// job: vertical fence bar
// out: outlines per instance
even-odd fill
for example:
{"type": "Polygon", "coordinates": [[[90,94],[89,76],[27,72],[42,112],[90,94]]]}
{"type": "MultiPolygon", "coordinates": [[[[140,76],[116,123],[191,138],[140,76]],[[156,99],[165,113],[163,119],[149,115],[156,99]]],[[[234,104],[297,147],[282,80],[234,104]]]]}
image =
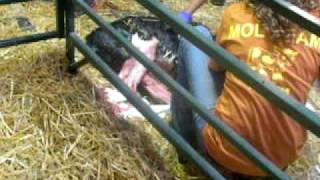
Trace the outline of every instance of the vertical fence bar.
{"type": "Polygon", "coordinates": [[[65,37],[65,17],[64,19],[65,15],[65,2],[66,4],[65,0],[56,0],[56,30],[59,36],[59,38],[61,38],[65,37]]]}
{"type": "Polygon", "coordinates": [[[66,21],[66,45],[67,57],[69,60],[69,65],[74,63],[75,61],[75,48],[70,38],[71,32],[72,34],[75,30],[75,18],[74,5],[73,0],[66,0],[66,21]]]}

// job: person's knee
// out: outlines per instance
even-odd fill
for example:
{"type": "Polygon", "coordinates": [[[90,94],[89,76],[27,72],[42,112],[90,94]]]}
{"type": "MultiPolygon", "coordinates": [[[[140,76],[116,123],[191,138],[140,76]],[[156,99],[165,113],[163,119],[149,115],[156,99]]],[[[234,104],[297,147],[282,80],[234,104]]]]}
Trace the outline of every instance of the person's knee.
{"type": "MultiPolygon", "coordinates": [[[[198,52],[198,48],[190,41],[183,37],[180,38],[180,39],[178,51],[178,54],[181,60],[183,61],[192,60],[189,58],[184,58],[186,57],[196,55],[192,52],[198,52]]],[[[195,26],[194,29],[199,32],[200,32],[200,34],[209,40],[212,40],[212,37],[210,31],[206,27],[202,26],[195,26]]]]}
{"type": "MultiPolygon", "coordinates": [[[[211,33],[209,29],[203,26],[199,25],[200,26],[195,26],[194,29],[198,31],[199,32],[201,32],[199,33],[207,38],[212,39],[211,33]]],[[[181,37],[180,42],[180,44],[184,44],[186,46],[190,45],[194,46],[193,45],[190,41],[183,37],[181,37]]]]}

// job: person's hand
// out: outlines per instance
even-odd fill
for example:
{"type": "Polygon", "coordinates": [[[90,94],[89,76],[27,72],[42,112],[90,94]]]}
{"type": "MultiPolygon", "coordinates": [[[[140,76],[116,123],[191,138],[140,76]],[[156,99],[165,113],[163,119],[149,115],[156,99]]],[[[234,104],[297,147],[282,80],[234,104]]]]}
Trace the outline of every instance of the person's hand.
{"type": "Polygon", "coordinates": [[[192,14],[186,11],[183,11],[179,13],[179,17],[185,22],[187,23],[191,23],[193,18],[192,19],[192,14]]]}

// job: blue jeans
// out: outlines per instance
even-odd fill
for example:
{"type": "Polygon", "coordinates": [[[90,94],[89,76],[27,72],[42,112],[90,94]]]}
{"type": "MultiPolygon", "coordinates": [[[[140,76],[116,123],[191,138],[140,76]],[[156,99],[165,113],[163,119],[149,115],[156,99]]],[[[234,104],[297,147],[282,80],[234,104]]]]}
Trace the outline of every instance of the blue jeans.
{"type": "MultiPolygon", "coordinates": [[[[177,82],[191,93],[195,99],[207,109],[210,110],[214,110],[217,99],[221,94],[223,88],[225,76],[225,72],[216,72],[209,69],[208,64],[211,60],[208,56],[183,37],[180,41],[178,52],[179,54],[179,60],[177,66],[177,82]]],[[[203,129],[206,122],[200,115],[192,110],[192,109],[178,94],[174,93],[172,99],[171,107],[173,118],[171,125],[177,132],[195,148],[221,173],[228,179],[251,179],[252,177],[235,173],[225,168],[214,161],[208,154],[204,144],[203,129]]],[[[201,26],[197,26],[196,29],[210,41],[213,40],[209,30],[201,26]]]]}
{"type": "MultiPolygon", "coordinates": [[[[178,52],[179,58],[177,66],[177,82],[190,92],[197,101],[209,110],[213,110],[215,106],[217,98],[219,97],[222,91],[225,77],[223,72],[215,72],[209,69],[208,64],[211,60],[208,56],[186,39],[182,38],[181,37],[178,52]]],[[[172,127],[194,147],[203,153],[207,152],[205,148],[202,133],[206,121],[197,113],[191,110],[193,109],[177,94],[174,92],[172,100],[171,108],[173,119],[172,124],[171,122],[172,127]]],[[[197,26],[196,29],[197,30],[211,42],[213,39],[209,30],[202,26],[197,26]]]]}

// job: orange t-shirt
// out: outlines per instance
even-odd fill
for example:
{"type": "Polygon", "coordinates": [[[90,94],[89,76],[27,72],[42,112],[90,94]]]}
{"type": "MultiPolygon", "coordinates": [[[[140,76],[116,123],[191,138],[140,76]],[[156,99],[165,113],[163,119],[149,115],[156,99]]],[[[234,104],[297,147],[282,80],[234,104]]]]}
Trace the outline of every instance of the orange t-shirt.
{"type": "MultiPolygon", "coordinates": [[[[259,73],[279,86],[282,90],[304,104],[311,86],[319,74],[320,60],[320,38],[306,31],[298,32],[295,38],[295,43],[287,47],[281,47],[277,46],[268,38],[263,28],[257,21],[253,9],[243,2],[231,5],[225,11],[222,23],[216,34],[218,43],[226,49],[259,73]]],[[[227,71],[223,93],[219,98],[214,113],[255,147],[259,151],[281,168],[283,168],[294,161],[301,153],[307,137],[306,131],[301,126],[259,94],[252,88],[247,85],[232,74],[227,71]]],[[[209,153],[218,163],[235,172],[255,176],[262,176],[265,174],[234,147],[211,126],[206,125],[203,132],[206,146],[209,153]]]]}

